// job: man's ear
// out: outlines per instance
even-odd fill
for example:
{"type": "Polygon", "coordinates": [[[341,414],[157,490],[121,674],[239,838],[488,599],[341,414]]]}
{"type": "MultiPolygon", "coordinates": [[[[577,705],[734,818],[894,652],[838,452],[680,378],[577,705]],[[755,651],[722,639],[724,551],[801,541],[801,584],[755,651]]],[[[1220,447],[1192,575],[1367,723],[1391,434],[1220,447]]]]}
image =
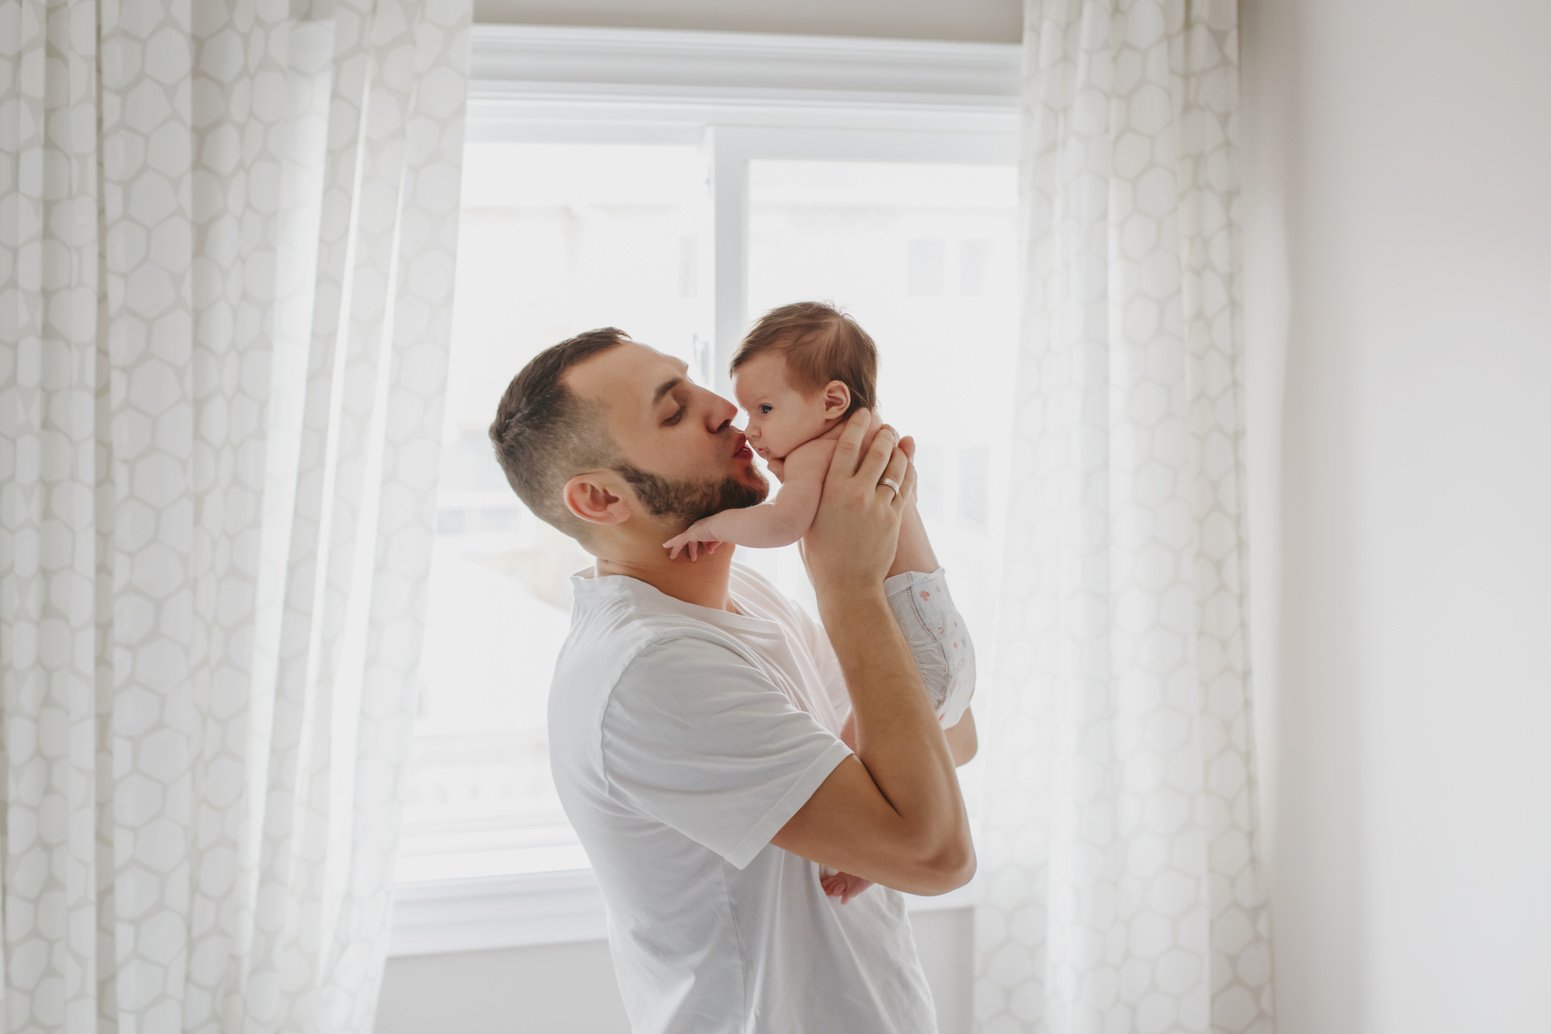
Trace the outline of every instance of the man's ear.
{"type": "Polygon", "coordinates": [[[851,393],[849,388],[843,381],[833,380],[824,386],[823,403],[824,407],[823,412],[825,419],[834,419],[843,416],[850,407],[851,401],[851,393]]]}
{"type": "Polygon", "coordinates": [[[622,497],[624,489],[617,475],[607,471],[593,471],[573,476],[564,486],[563,495],[567,507],[577,518],[590,524],[609,525],[622,523],[630,517],[629,507],[622,497]]]}

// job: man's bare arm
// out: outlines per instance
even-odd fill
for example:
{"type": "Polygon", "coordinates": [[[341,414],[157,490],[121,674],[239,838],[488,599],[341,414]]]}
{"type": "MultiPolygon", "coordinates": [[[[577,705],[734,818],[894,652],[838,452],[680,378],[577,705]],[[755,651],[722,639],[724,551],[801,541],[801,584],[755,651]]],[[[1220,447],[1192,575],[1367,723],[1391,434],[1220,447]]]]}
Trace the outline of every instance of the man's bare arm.
{"type": "Polygon", "coordinates": [[[972,709],[966,708],[959,722],[945,731],[945,736],[956,767],[961,766],[974,758],[978,751],[978,739],[972,709]]]}
{"type": "MultiPolygon", "coordinates": [[[[943,731],[955,766],[960,767],[975,757],[978,751],[978,737],[971,708],[967,708],[958,723],[943,731]]],[[[839,736],[853,751],[857,750],[854,713],[848,715],[839,736]]]]}
{"type": "Polygon", "coordinates": [[[878,486],[881,476],[891,476],[907,494],[915,482],[904,453],[894,450],[895,435],[879,432],[864,458],[859,447],[868,413],[857,411],[837,445],[816,519],[802,545],[824,624],[834,648],[857,719],[858,753],[842,763],[772,840],[777,846],[857,876],[914,893],[941,893],[967,882],[975,870],[974,849],[953,758],[921,683],[919,671],[889,608],[881,583],[897,542],[902,500],[878,486]]]}

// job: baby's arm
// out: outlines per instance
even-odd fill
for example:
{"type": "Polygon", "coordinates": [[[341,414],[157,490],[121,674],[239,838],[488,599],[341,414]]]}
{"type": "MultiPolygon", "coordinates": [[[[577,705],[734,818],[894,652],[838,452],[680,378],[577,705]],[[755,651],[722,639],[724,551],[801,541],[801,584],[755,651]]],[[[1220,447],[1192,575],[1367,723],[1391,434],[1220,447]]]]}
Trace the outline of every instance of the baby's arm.
{"type": "Polygon", "coordinates": [[[693,542],[731,542],[739,545],[769,548],[791,544],[799,540],[813,523],[834,442],[819,438],[794,450],[785,458],[783,485],[774,500],[751,507],[724,510],[697,521],[683,532],[664,543],[672,559],[693,542]]]}

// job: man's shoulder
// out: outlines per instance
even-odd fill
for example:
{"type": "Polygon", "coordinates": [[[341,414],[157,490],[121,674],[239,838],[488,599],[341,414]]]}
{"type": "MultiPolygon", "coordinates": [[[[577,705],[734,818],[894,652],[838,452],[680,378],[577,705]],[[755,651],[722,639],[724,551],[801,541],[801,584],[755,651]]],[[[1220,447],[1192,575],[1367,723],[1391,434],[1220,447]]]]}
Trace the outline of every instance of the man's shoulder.
{"type": "Polygon", "coordinates": [[[602,613],[580,613],[557,656],[549,696],[549,726],[552,739],[596,745],[605,712],[614,707],[621,694],[635,701],[668,700],[709,669],[732,670],[755,667],[736,640],[709,625],[684,616],[618,608],[602,613]]]}
{"type": "Polygon", "coordinates": [[[773,602],[780,604],[783,608],[796,605],[771,582],[752,567],[734,561],[730,566],[730,588],[738,595],[751,594],[757,597],[761,603],[773,602]]]}
{"type": "Polygon", "coordinates": [[[756,571],[734,561],[731,567],[732,574],[731,587],[736,594],[749,598],[758,603],[761,609],[769,613],[786,632],[802,632],[810,625],[812,618],[798,601],[785,593],[756,571]]]}
{"type": "Polygon", "coordinates": [[[598,704],[599,723],[606,729],[611,721],[615,729],[661,726],[696,727],[706,715],[728,707],[730,702],[762,695],[776,687],[764,665],[742,643],[712,626],[684,625],[660,628],[617,664],[608,680],[596,688],[602,694],[598,704]]]}
{"type": "Polygon", "coordinates": [[[562,646],[556,669],[556,684],[584,681],[604,693],[633,666],[670,667],[728,651],[743,656],[744,648],[733,636],[695,616],[653,606],[626,593],[574,610],[572,629],[562,646]]]}
{"type": "Polygon", "coordinates": [[[575,622],[560,651],[559,668],[610,669],[616,674],[640,659],[671,658],[679,654],[694,653],[708,645],[730,645],[735,641],[713,627],[690,617],[619,607],[602,614],[591,614],[575,622]]]}

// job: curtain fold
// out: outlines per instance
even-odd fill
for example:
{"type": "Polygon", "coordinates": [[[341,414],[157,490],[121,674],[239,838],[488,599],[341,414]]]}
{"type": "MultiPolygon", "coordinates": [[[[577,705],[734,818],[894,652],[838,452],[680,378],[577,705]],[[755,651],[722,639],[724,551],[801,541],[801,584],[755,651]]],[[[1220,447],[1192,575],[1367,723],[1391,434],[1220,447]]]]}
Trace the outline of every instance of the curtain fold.
{"type": "Polygon", "coordinates": [[[0,8],[0,78],[13,85],[0,112],[0,766],[0,1031],[370,1031],[387,945],[401,780],[415,708],[423,591],[430,553],[454,262],[470,13],[468,0],[67,1],[33,0],[0,8]]]}
{"type": "Polygon", "coordinates": [[[978,854],[987,897],[977,912],[975,1010],[980,1034],[1108,1034],[1272,1032],[1270,929],[1260,871],[1249,658],[1237,172],[1238,40],[1234,0],[1026,0],[1022,172],[1026,303],[1021,337],[1009,540],[993,688],[987,695],[987,825],[978,854]]]}

